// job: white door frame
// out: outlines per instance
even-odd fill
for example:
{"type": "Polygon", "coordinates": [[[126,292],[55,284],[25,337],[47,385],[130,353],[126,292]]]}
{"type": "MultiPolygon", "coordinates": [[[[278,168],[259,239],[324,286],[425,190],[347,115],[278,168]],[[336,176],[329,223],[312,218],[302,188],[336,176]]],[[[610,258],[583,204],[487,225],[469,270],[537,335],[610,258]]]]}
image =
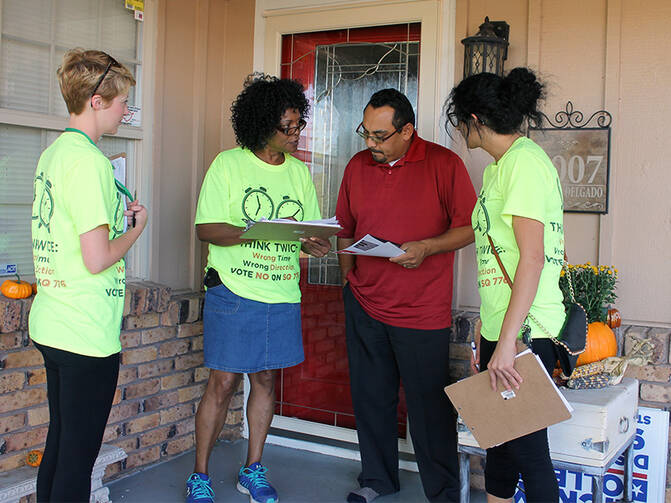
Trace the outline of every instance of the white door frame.
{"type": "MultiPolygon", "coordinates": [[[[423,138],[445,145],[448,139],[441,120],[443,104],[454,84],[454,72],[456,0],[378,0],[337,4],[313,1],[313,6],[281,8],[281,4],[288,4],[292,2],[278,0],[269,1],[257,0],[257,10],[255,28],[255,55],[254,68],[275,75],[280,75],[282,35],[288,34],[420,22],[421,26],[419,80],[419,94],[417,104],[417,131],[423,138]],[[275,8],[263,10],[264,3],[275,8]]],[[[289,417],[275,416],[271,426],[315,436],[358,444],[356,430],[321,424],[289,417]]],[[[360,459],[357,451],[311,442],[270,435],[267,442],[353,459],[360,459]]],[[[407,439],[399,439],[399,451],[414,453],[409,433],[406,429],[407,439]]],[[[417,471],[416,462],[400,461],[401,468],[417,471]]],[[[249,380],[245,379],[245,406],[249,393],[249,380]]],[[[243,426],[243,436],[248,439],[248,428],[245,420],[243,426]]]]}

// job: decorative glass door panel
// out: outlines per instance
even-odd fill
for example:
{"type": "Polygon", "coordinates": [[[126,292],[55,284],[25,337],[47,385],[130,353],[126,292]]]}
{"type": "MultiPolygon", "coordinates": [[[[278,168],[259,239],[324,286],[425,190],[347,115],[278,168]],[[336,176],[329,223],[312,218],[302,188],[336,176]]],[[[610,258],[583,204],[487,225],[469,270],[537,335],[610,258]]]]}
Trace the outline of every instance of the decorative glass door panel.
{"type": "MultiPolygon", "coordinates": [[[[407,95],[416,111],[418,83],[420,23],[287,35],[282,38],[282,77],[296,79],[304,84],[311,106],[311,116],[300,140],[297,156],[309,165],[316,188],[322,214],[326,218],[334,215],[339,188],[346,164],[355,153],[365,148],[363,140],[353,132],[361,121],[364,107],[373,93],[383,88],[395,88],[407,95]]],[[[306,360],[303,364],[282,371],[277,389],[276,414],[328,425],[349,428],[355,427],[350,394],[339,266],[335,253],[331,252],[326,258],[301,260],[301,275],[303,336],[306,360]]],[[[403,391],[401,387],[398,417],[399,437],[405,438],[407,411],[403,391]]]]}

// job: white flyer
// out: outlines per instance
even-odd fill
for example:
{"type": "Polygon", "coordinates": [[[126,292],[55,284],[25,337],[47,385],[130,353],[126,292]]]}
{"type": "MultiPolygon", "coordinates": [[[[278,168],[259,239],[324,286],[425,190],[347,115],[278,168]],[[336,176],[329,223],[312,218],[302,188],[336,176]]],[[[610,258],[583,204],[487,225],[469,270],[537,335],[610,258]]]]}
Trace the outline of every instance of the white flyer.
{"type": "MultiPolygon", "coordinates": [[[[110,157],[110,162],[112,165],[115,179],[124,184],[126,180],[126,153],[121,153],[110,157]]],[[[126,198],[122,195],[121,199],[123,204],[123,211],[127,210],[127,205],[126,198]]],[[[126,232],[128,225],[127,218],[124,218],[124,226],[123,231],[126,232]]]]}
{"type": "Polygon", "coordinates": [[[348,247],[338,251],[336,253],[366,256],[384,257],[389,258],[398,256],[406,253],[395,243],[379,239],[367,233],[365,236],[348,247]]]}

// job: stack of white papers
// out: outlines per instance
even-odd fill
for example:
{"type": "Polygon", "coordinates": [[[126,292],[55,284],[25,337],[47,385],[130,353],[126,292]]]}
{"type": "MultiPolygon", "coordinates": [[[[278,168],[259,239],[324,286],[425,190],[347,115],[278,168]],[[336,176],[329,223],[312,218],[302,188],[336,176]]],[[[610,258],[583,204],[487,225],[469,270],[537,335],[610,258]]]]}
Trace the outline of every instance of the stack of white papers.
{"type": "Polygon", "coordinates": [[[315,237],[326,239],[334,235],[342,229],[335,217],[329,219],[325,219],[299,222],[291,219],[276,219],[272,220],[264,219],[248,224],[245,231],[240,237],[244,239],[286,241],[297,241],[302,238],[315,237]]]}
{"type": "Polygon", "coordinates": [[[367,256],[384,257],[390,258],[398,256],[405,253],[398,245],[389,241],[385,241],[374,237],[367,233],[365,236],[350,246],[338,251],[337,253],[357,255],[367,256]]]}
{"type": "MultiPolygon", "coordinates": [[[[282,218],[274,219],[270,220],[265,218],[262,218],[257,222],[267,222],[303,225],[332,226],[339,229],[343,228],[339,224],[335,216],[332,217],[327,219],[322,219],[303,221],[298,221],[291,219],[286,219],[282,218]]],[[[254,225],[256,222],[249,222],[247,225],[247,229],[254,225]]]]}

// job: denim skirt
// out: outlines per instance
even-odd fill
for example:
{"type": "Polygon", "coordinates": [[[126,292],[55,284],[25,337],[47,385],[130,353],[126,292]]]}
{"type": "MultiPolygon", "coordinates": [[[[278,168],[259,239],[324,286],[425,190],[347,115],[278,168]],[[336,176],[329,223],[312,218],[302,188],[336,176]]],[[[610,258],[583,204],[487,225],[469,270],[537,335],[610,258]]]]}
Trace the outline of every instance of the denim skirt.
{"type": "Polygon", "coordinates": [[[241,297],[230,291],[225,285],[221,284],[207,289],[203,311],[204,331],[204,364],[207,368],[236,373],[252,373],[264,370],[276,369],[288,367],[301,363],[304,359],[302,339],[300,303],[264,303],[241,297]]]}

